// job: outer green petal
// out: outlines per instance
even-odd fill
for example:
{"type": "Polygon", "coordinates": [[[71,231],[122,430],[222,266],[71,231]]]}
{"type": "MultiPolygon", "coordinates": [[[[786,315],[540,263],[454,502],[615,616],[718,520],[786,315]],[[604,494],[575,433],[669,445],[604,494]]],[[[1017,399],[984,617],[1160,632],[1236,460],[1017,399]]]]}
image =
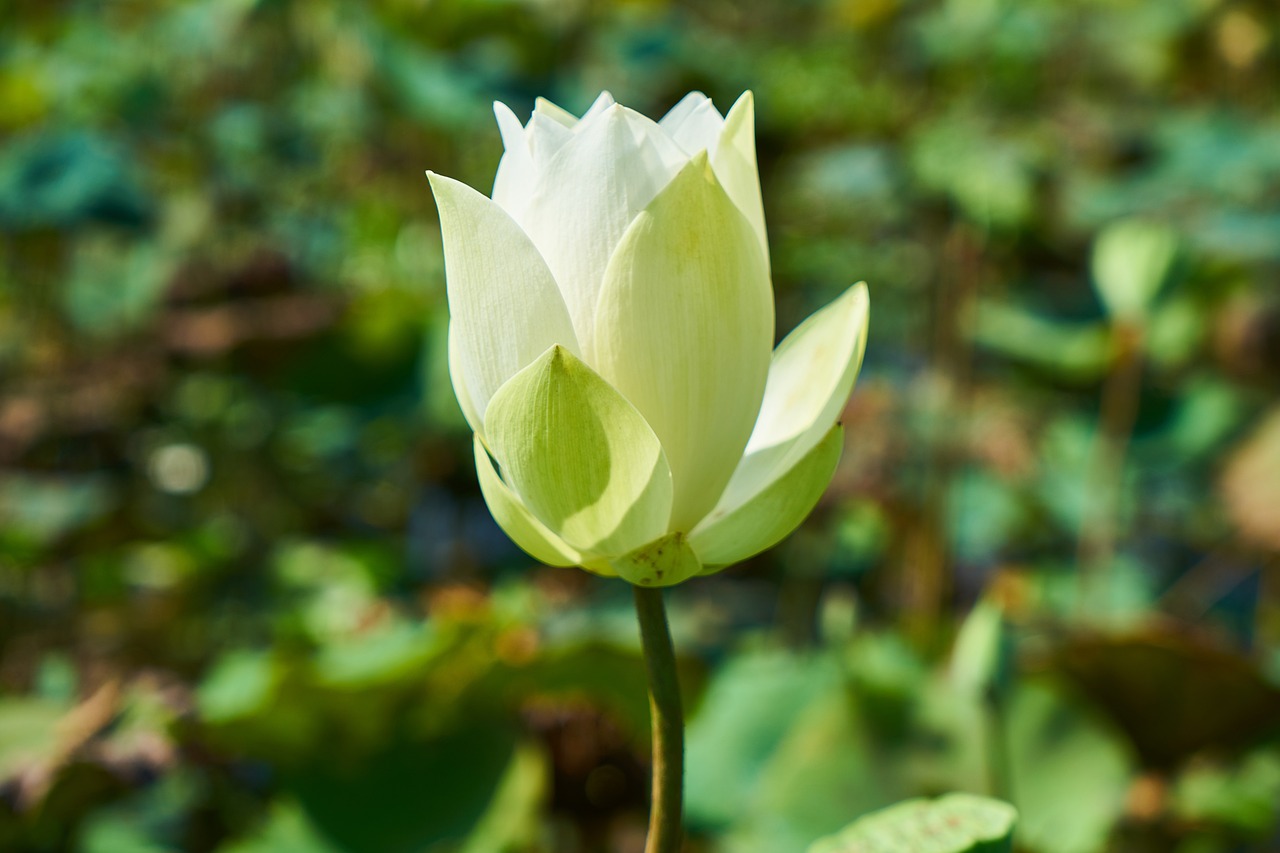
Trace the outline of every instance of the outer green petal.
{"type": "Polygon", "coordinates": [[[477,417],[483,423],[490,397],[511,377],[555,343],[577,352],[578,344],[567,309],[554,280],[536,248],[506,211],[488,198],[456,180],[428,173],[439,210],[442,229],[451,326],[457,340],[452,353],[459,363],[453,370],[464,382],[477,417]]]}
{"type": "Polygon", "coordinates": [[[773,300],[767,270],[752,229],[718,183],[704,153],[689,162],[628,228],[607,268],[598,306],[593,363],[605,378],[637,407],[662,442],[676,484],[671,529],[689,531],[715,504],[738,463],[757,416],[764,389],[773,332],[773,300]]]}
{"type": "Polygon", "coordinates": [[[747,454],[721,502],[741,502],[793,464],[827,434],[846,405],[862,363],[868,327],[869,301],[865,284],[859,283],[810,317],[788,335],[774,353],[759,418],[746,449],[747,454]]]}
{"type": "Polygon", "coordinates": [[[474,440],[477,475],[482,493],[496,522],[520,548],[542,563],[555,566],[577,566],[584,562],[583,555],[563,541],[533,516],[514,493],[503,483],[478,436],[474,440]]]}
{"type": "Polygon", "coordinates": [[[800,524],[817,503],[833,476],[842,451],[843,427],[836,426],[796,464],[744,503],[714,510],[690,535],[688,542],[706,566],[721,567],[737,563],[778,543],[800,524]]]}
{"type": "Polygon", "coordinates": [[[488,444],[507,483],[541,522],[577,550],[609,555],[623,555],[667,533],[672,499],[671,473],[659,441],[638,411],[604,380],[563,347],[555,346],[510,380],[492,399],[486,421],[488,444]]]}
{"type": "Polygon", "coordinates": [[[634,584],[642,586],[668,586],[676,584],[701,573],[702,565],[689,543],[687,535],[682,533],[673,533],[646,545],[624,556],[611,561],[611,566],[618,575],[634,584]]]}
{"type": "Polygon", "coordinates": [[[729,196],[750,223],[756,234],[768,269],[769,255],[765,222],[758,171],[755,143],[754,102],[752,93],[748,91],[743,93],[725,118],[719,142],[712,154],[712,163],[718,177],[729,196]]]}

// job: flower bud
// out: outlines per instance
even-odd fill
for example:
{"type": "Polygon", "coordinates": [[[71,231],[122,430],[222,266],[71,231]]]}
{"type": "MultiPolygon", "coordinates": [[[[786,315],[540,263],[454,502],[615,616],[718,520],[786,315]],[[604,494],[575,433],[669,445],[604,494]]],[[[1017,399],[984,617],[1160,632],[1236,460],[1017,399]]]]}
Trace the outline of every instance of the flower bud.
{"type": "Polygon", "coordinates": [[[490,198],[450,178],[428,173],[441,218],[450,316],[449,357],[453,387],[473,431],[480,487],[498,524],[529,554],[550,565],[575,565],[643,585],[668,585],[736,563],[781,541],[811,511],[835,471],[843,439],[838,417],[851,391],[865,348],[868,312],[867,287],[859,283],[808,319],[773,350],[774,316],[769,260],[755,153],[752,96],[745,93],[725,117],[700,93],[689,94],[658,123],[615,103],[606,92],[581,119],[542,99],[525,126],[503,104],[494,106],[505,149],[490,198]]]}

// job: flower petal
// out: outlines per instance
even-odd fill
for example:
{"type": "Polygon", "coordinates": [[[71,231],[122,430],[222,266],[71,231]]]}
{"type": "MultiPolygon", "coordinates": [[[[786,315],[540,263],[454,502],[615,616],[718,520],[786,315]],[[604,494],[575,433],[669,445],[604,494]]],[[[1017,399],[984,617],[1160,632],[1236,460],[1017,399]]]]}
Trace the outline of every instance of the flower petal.
{"type": "Polygon", "coordinates": [[[869,303],[865,284],[859,283],[804,321],[786,337],[774,353],[760,413],[745,453],[716,507],[715,514],[725,514],[750,501],[799,463],[829,432],[845,406],[861,366],[866,340],[869,303]]]}
{"type": "Polygon", "coordinates": [[[754,102],[751,91],[742,94],[726,116],[718,143],[712,151],[712,163],[718,177],[729,196],[750,223],[757,236],[767,264],[769,260],[767,236],[757,163],[755,141],[754,102]]]}
{"type": "Polygon", "coordinates": [[[633,219],[669,181],[686,158],[653,121],[616,104],[579,124],[569,139],[538,172],[538,185],[533,200],[521,222],[544,258],[562,292],[584,353],[590,351],[598,293],[610,255],[633,219]]]}
{"type": "Polygon", "coordinates": [[[519,219],[528,203],[533,191],[535,180],[534,161],[524,128],[510,108],[500,102],[494,102],[494,110],[505,149],[497,170],[492,195],[493,200],[503,207],[514,219],[519,219]]]}
{"type": "Polygon", "coordinates": [[[512,376],[555,343],[578,352],[578,343],[557,286],[534,245],[501,206],[462,183],[428,172],[439,210],[443,237],[451,331],[456,337],[451,353],[460,364],[450,369],[463,378],[476,419],[483,424],[490,397],[512,376]]]}
{"type": "MultiPolygon", "coordinates": [[[[568,111],[548,99],[538,96],[535,100],[534,113],[551,119],[562,126],[571,129],[578,123],[578,118],[568,111]]],[[[533,119],[531,116],[531,124],[533,119]]]]}
{"type": "Polygon", "coordinates": [[[456,398],[468,424],[479,437],[483,432],[483,422],[472,401],[463,366],[464,360],[460,352],[458,328],[456,322],[449,322],[447,337],[449,374],[456,398]]]}
{"type": "Polygon", "coordinates": [[[583,115],[581,121],[586,122],[616,105],[616,101],[608,90],[601,92],[583,115]]]}
{"type": "Polygon", "coordinates": [[[671,472],[657,438],[636,409],[603,379],[563,347],[554,346],[509,381],[493,396],[486,421],[488,444],[507,483],[537,519],[575,549],[611,555],[627,553],[666,534],[672,499],[671,472]]]}
{"type": "Polygon", "coordinates": [[[555,566],[577,566],[585,562],[582,554],[567,544],[533,516],[520,500],[501,479],[480,439],[477,435],[474,442],[477,475],[483,496],[496,522],[521,549],[544,564],[555,566]]]}
{"type": "Polygon", "coordinates": [[[594,363],[603,376],[637,407],[662,442],[676,483],[671,530],[687,531],[714,506],[739,461],[759,411],[767,374],[774,319],[770,282],[753,231],[717,181],[704,152],[692,159],[629,227],[607,269],[597,312],[594,363]]]}
{"type": "MultiPolygon", "coordinates": [[[[539,113],[534,113],[526,128],[526,135],[532,158],[534,176],[542,174],[557,153],[574,135],[573,130],[562,125],[557,120],[539,113]]],[[[537,189],[536,176],[531,192],[537,189]]]]}
{"type": "Polygon", "coordinates": [[[835,426],[793,466],[743,502],[735,505],[719,506],[699,524],[689,536],[689,543],[704,565],[717,568],[735,564],[776,544],[794,530],[810,513],[831,481],[841,454],[844,428],[835,426]]]}
{"type": "Polygon", "coordinates": [[[702,573],[702,565],[687,539],[687,534],[673,533],[648,544],[624,556],[610,561],[610,567],[622,578],[636,585],[657,587],[674,585],[702,573]]]}
{"type": "Polygon", "coordinates": [[[701,92],[691,92],[673,107],[659,122],[660,127],[690,156],[704,150],[714,152],[720,141],[724,120],[709,98],[701,92]]]}
{"type": "Polygon", "coordinates": [[[797,326],[778,346],[773,356],[761,410],[746,451],[751,453],[796,439],[806,432],[810,439],[808,446],[815,444],[835,422],[847,401],[859,371],[865,349],[869,315],[869,299],[866,283],[858,283],[797,326]]]}

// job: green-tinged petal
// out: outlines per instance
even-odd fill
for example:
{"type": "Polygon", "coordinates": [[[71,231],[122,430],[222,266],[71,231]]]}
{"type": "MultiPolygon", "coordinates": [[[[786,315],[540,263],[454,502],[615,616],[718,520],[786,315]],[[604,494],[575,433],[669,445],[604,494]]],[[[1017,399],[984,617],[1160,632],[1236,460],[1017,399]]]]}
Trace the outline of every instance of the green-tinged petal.
{"type": "Polygon", "coordinates": [[[450,321],[448,329],[448,363],[450,379],[457,399],[467,423],[478,436],[482,435],[483,429],[483,423],[472,401],[462,370],[462,358],[458,351],[459,343],[456,323],[450,321]]]}
{"type": "Polygon", "coordinates": [[[705,566],[721,567],[737,563],[778,543],[800,524],[817,503],[832,478],[841,454],[844,428],[836,426],[791,468],[743,503],[731,506],[718,507],[696,527],[689,537],[689,543],[705,566]]]}
{"type": "Polygon", "coordinates": [[[627,553],[667,533],[672,499],[671,473],[659,441],[638,411],[602,378],[562,346],[553,347],[504,385],[492,399],[486,421],[488,445],[500,467],[503,479],[545,526],[578,550],[616,556],[627,553]]]}
{"type": "Polygon", "coordinates": [[[702,565],[688,541],[687,534],[674,532],[610,562],[611,567],[623,579],[640,586],[671,586],[701,573],[702,565]]]}
{"type": "Polygon", "coordinates": [[[490,199],[458,181],[429,173],[441,219],[451,330],[457,337],[451,353],[459,363],[453,369],[464,381],[476,417],[483,423],[490,398],[512,376],[556,343],[576,352],[580,351],[567,310],[556,283],[534,245],[506,211],[490,199]]]}
{"type": "Polygon", "coordinates": [[[826,435],[845,407],[861,366],[866,343],[870,303],[865,283],[859,283],[804,321],[784,339],[773,355],[763,402],[741,466],[729,491],[747,490],[738,500],[744,499],[797,460],[826,435]]]}
{"type": "Polygon", "coordinates": [[[566,543],[533,516],[516,495],[502,481],[478,435],[474,441],[477,474],[481,490],[496,522],[520,548],[542,563],[555,566],[577,566],[584,562],[583,555],[566,543]]]}
{"type": "Polygon", "coordinates": [[[611,254],[633,219],[670,180],[686,157],[655,123],[637,113],[615,104],[584,119],[544,166],[538,165],[537,189],[521,223],[543,256],[562,292],[584,353],[590,351],[596,306],[601,283],[611,254]]]}
{"type": "Polygon", "coordinates": [[[725,117],[718,145],[713,149],[712,163],[718,177],[729,196],[751,225],[757,237],[768,269],[769,259],[767,236],[757,164],[755,141],[754,101],[752,93],[748,91],[743,93],[725,117]]]}
{"type": "Polygon", "coordinates": [[[568,111],[548,99],[541,97],[536,97],[534,110],[535,114],[545,116],[551,119],[566,128],[572,128],[578,123],[578,118],[568,111]]]}
{"type": "Polygon", "coordinates": [[[675,488],[671,530],[688,532],[715,504],[738,463],[757,416],[767,376],[774,320],[771,288],[764,262],[750,226],[718,183],[704,153],[690,161],[630,226],[609,264],[600,297],[592,362],[606,379],[636,406],[660,439],[671,467],[675,488]]]}

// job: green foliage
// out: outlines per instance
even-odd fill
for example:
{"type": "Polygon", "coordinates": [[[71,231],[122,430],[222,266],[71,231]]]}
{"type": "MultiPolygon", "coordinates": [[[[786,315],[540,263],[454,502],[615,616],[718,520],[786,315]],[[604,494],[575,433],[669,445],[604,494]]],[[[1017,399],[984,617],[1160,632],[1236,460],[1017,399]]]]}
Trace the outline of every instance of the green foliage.
{"type": "Polygon", "coordinates": [[[860,818],[837,835],[811,845],[808,853],[869,853],[899,851],[917,851],[921,853],[999,853],[1012,850],[1012,833],[1017,811],[998,801],[962,794],[951,794],[932,801],[919,799],[907,801],[860,818]]]}

